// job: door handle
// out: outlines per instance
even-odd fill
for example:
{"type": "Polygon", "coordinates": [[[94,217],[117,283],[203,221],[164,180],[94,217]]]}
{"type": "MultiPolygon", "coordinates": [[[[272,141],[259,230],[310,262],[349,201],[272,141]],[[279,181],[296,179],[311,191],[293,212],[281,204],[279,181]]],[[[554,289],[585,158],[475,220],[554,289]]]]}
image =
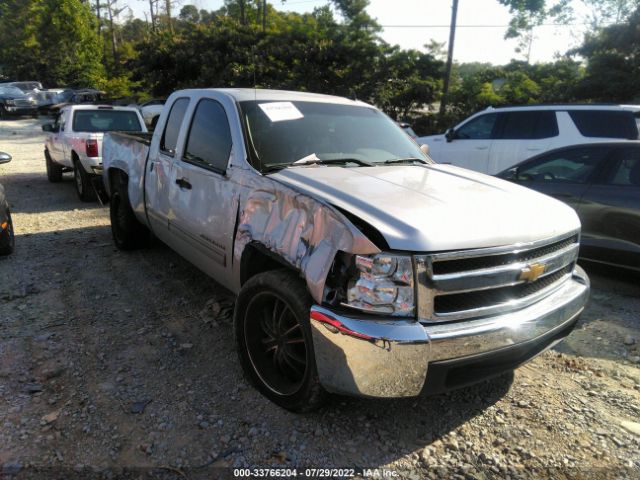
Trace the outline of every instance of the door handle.
{"type": "Polygon", "coordinates": [[[476,149],[479,150],[487,150],[488,148],[488,146],[477,146],[476,149]]]}
{"type": "Polygon", "coordinates": [[[182,189],[186,189],[190,190],[192,187],[192,186],[188,181],[188,180],[184,178],[179,178],[181,179],[176,179],[175,183],[182,189]]]}

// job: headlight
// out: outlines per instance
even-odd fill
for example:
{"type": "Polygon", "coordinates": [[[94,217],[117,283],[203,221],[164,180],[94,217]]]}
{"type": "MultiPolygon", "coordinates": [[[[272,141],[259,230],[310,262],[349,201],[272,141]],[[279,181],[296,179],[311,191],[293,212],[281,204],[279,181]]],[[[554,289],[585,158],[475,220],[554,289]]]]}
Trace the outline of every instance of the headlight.
{"type": "Polygon", "coordinates": [[[8,100],[10,99],[6,100],[6,105],[10,105],[11,106],[15,105],[15,101],[13,100],[8,100]]]}
{"type": "Polygon", "coordinates": [[[355,256],[355,265],[357,273],[349,282],[347,292],[347,301],[346,306],[369,312],[382,313],[394,316],[414,316],[414,295],[412,258],[407,256],[381,253],[373,256],[355,256]]]}

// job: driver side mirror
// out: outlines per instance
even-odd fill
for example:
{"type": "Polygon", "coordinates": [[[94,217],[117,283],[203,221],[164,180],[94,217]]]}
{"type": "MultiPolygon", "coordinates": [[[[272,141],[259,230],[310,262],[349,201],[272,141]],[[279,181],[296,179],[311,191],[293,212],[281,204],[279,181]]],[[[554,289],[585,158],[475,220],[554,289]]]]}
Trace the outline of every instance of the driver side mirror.
{"type": "Polygon", "coordinates": [[[449,143],[453,141],[456,137],[455,138],[455,133],[456,133],[454,128],[450,128],[446,130],[445,135],[446,141],[449,143]]]}
{"type": "Polygon", "coordinates": [[[11,155],[8,154],[4,152],[0,152],[0,164],[4,164],[10,162],[12,158],[11,155]]]}
{"type": "Polygon", "coordinates": [[[45,132],[56,133],[57,131],[57,130],[54,125],[55,124],[48,123],[50,124],[46,124],[42,125],[42,130],[45,132]]]}
{"type": "Polygon", "coordinates": [[[519,168],[517,167],[513,167],[508,170],[505,173],[502,178],[506,180],[513,181],[517,181],[518,179],[519,168]]]}

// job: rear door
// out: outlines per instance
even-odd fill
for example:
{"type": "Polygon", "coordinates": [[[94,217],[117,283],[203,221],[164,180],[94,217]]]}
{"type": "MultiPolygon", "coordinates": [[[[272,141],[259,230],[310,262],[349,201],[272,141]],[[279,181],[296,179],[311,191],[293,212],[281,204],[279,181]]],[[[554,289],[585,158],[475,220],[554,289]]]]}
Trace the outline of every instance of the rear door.
{"type": "Polygon", "coordinates": [[[498,123],[491,149],[488,170],[488,174],[494,174],[519,163],[524,160],[539,154],[549,149],[552,139],[560,135],[555,110],[530,110],[525,111],[500,112],[498,118],[498,123]]]}
{"type": "Polygon", "coordinates": [[[453,136],[447,143],[439,146],[433,157],[436,162],[441,163],[447,163],[485,173],[488,171],[488,161],[498,116],[495,112],[478,115],[460,126],[454,131],[453,136]]]}
{"type": "Polygon", "coordinates": [[[232,149],[232,137],[227,113],[223,105],[213,98],[200,98],[194,106],[182,152],[176,163],[175,179],[170,188],[171,214],[169,220],[170,235],[176,240],[177,251],[204,271],[224,284],[228,283],[232,252],[233,232],[235,221],[235,198],[238,190],[226,175],[232,149]]]}
{"type": "Polygon", "coordinates": [[[640,269],[640,146],[618,147],[608,161],[607,166],[584,193],[580,208],[580,214],[583,225],[583,256],[598,261],[640,269]]]}
{"type": "Polygon", "coordinates": [[[153,142],[149,154],[149,158],[146,165],[145,182],[145,198],[148,220],[154,233],[161,239],[172,246],[172,240],[168,231],[168,226],[170,211],[169,197],[175,177],[174,164],[176,160],[176,156],[180,154],[179,147],[180,132],[184,130],[185,116],[191,100],[187,97],[178,97],[171,106],[169,114],[158,143],[153,142]]]}

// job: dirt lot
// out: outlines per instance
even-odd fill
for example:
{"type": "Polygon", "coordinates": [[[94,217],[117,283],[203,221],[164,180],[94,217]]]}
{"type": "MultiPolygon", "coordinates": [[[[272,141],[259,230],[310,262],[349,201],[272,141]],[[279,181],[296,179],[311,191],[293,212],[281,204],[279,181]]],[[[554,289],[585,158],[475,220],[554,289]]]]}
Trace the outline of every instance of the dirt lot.
{"type": "Polygon", "coordinates": [[[0,477],[39,478],[82,476],[113,478],[208,478],[233,475],[230,467],[301,467],[386,468],[404,478],[636,478],[640,477],[640,282],[638,278],[586,267],[593,281],[592,299],[575,332],[567,341],[506,377],[442,396],[398,401],[374,401],[340,398],[318,413],[303,416],[288,413],[263,398],[244,381],[235,353],[229,316],[232,300],[220,287],[161,244],[135,253],[121,253],[112,246],[107,209],[78,201],[70,176],[61,184],[47,183],[39,121],[26,119],[0,122],[0,149],[14,155],[12,163],[0,167],[0,180],[5,185],[14,215],[17,251],[0,262],[0,477]]]}

